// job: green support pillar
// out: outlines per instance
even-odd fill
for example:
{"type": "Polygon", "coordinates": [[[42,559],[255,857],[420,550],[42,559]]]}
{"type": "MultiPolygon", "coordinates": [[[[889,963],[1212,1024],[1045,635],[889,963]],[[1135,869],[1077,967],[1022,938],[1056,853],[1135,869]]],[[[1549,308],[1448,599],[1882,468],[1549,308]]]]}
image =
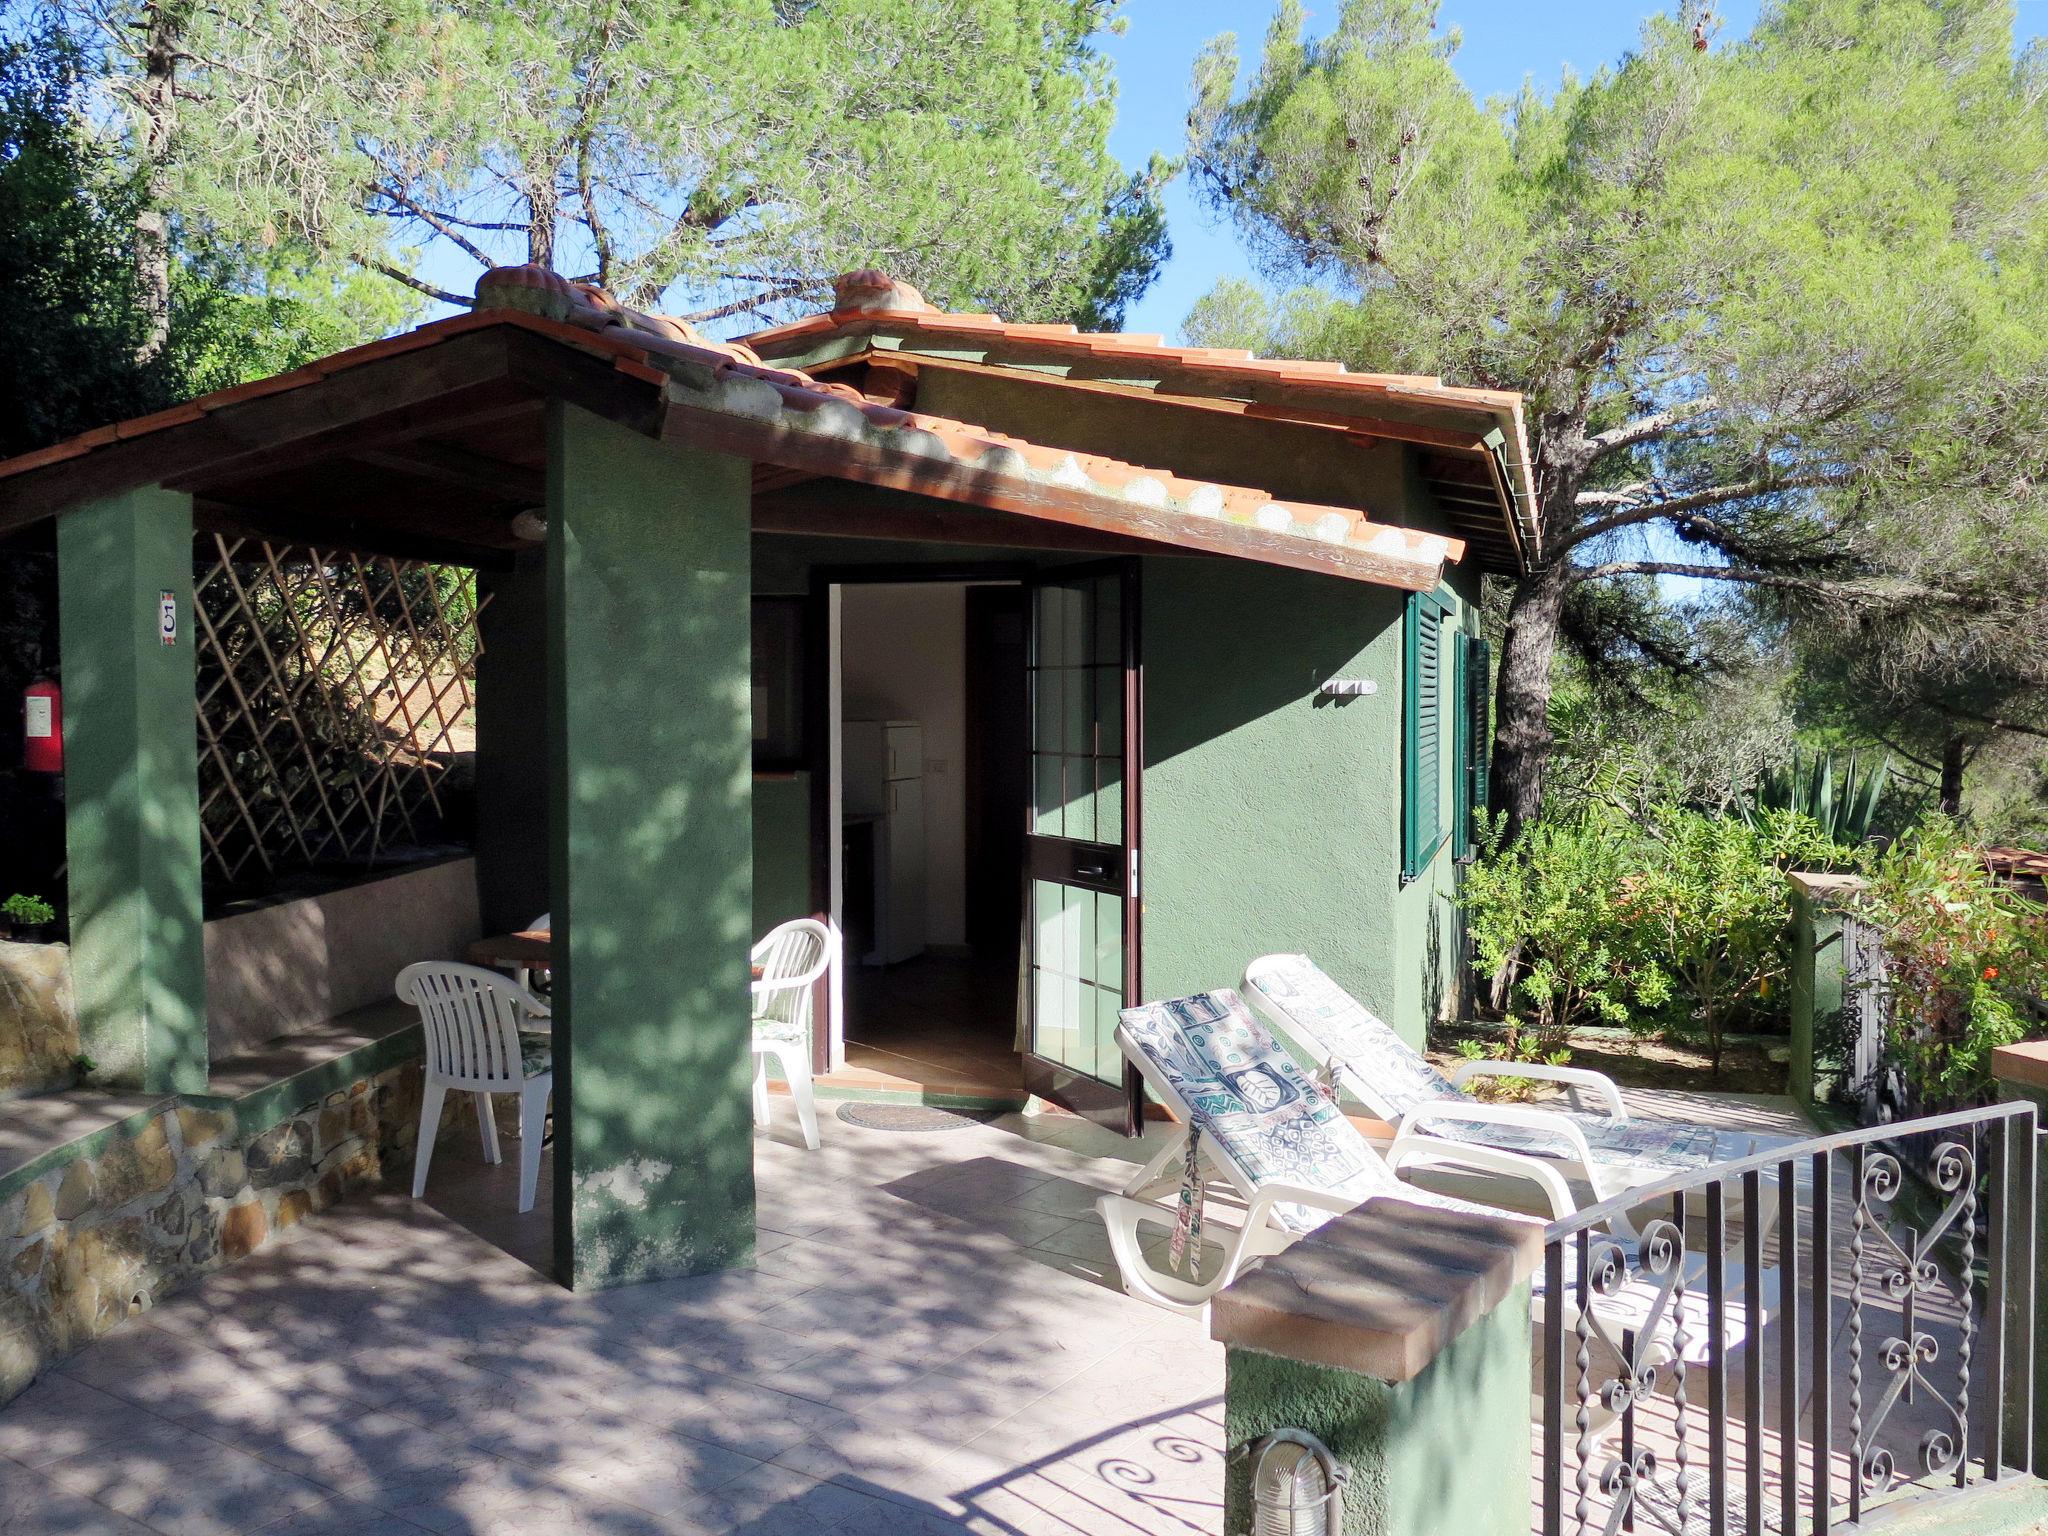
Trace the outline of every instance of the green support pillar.
{"type": "Polygon", "coordinates": [[[551,403],[548,419],[550,838],[554,932],[557,1275],[577,1290],[692,1274],[748,1262],[755,1242],[748,948],[752,933],[749,463],[654,441],[573,406],[551,403]]]}
{"type": "Polygon", "coordinates": [[[1254,1263],[1211,1304],[1211,1334],[1227,1346],[1225,1536],[1246,1536],[1255,1528],[1253,1447],[1278,1429],[1297,1429],[1318,1438],[1345,1472],[1339,1529],[1347,1536],[1527,1536],[1532,1479],[1530,1418],[1531,1352],[1530,1277],[1542,1258],[1543,1229],[1532,1222],[1375,1201],[1338,1218],[1278,1256],[1254,1263]]]}
{"type": "MultiPolygon", "coordinates": [[[[2033,1138],[2035,1208],[2032,1214],[2034,1310],[2032,1324],[2034,1391],[2030,1414],[2019,1395],[2009,1392],[2007,1404],[2009,1431],[2017,1437],[2018,1426],[2031,1419],[2033,1435],[2025,1467],[2039,1477],[2048,1467],[2048,1148],[2039,1131],[2048,1124],[2048,1041],[2032,1041],[1996,1048],[1992,1056],[1992,1072],[2000,1102],[2030,1104],[2034,1107],[2033,1138]]],[[[2021,1316],[2011,1307],[2005,1320],[2008,1337],[2020,1337],[2021,1316]]],[[[2016,1284],[2007,1291],[2016,1301],[2024,1291],[2016,1284]]],[[[2014,1249],[2015,1257],[2025,1249],[2014,1249]]]]}
{"type": "Polygon", "coordinates": [[[59,519],[58,538],[68,876],[73,980],[83,1051],[97,1062],[96,1080],[109,1086],[164,1093],[205,1091],[208,1076],[193,633],[193,533],[190,496],[149,487],[82,507],[59,519]],[[166,599],[175,609],[175,631],[167,637],[161,622],[166,599]]]}
{"type": "Polygon", "coordinates": [[[1833,1075],[1843,1070],[1843,1064],[1820,1061],[1817,1032],[1845,1003],[1846,962],[1842,938],[1844,917],[1842,903],[1863,888],[1863,881],[1857,876],[1794,871],[1786,876],[1791,887],[1792,931],[1787,982],[1790,1025],[1787,1093],[1804,1104],[1813,1104],[1831,1092],[1833,1075]]]}

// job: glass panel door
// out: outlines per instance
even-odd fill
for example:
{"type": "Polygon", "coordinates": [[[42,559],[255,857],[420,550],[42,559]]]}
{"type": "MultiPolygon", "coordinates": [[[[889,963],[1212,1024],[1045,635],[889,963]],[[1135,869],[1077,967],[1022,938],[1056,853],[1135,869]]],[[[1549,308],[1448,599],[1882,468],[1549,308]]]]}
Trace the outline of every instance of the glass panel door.
{"type": "Polygon", "coordinates": [[[1022,1005],[1026,1022],[1027,1074],[1035,1092],[1129,1132],[1135,1130],[1135,1084],[1113,1040],[1114,1029],[1136,975],[1136,797],[1131,793],[1134,723],[1138,717],[1134,562],[1114,561],[1060,569],[1032,582],[1030,672],[1032,797],[1027,830],[1026,948],[1022,1005]]]}

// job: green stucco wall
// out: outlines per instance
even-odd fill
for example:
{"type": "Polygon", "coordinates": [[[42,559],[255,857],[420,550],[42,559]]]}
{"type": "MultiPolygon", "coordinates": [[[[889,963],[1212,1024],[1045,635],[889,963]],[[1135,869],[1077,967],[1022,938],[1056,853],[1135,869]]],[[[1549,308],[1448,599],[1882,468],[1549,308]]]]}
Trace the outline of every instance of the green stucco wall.
{"type": "Polygon", "coordinates": [[[1248,960],[1275,949],[1306,952],[1408,1038],[1420,1040],[1426,1016],[1417,971],[1427,906],[1400,890],[1401,594],[1388,589],[1244,562],[1147,559],[1142,599],[1145,676],[1144,893],[1144,993],[1155,998],[1237,983],[1248,960]],[[1373,679],[1377,693],[1340,702],[1318,698],[1317,687],[1331,677],[1373,679]]]}
{"type": "Polygon", "coordinates": [[[65,787],[72,974],[83,1051],[96,1061],[100,1083],[157,1092],[205,1091],[208,1072],[202,926],[192,585],[193,535],[190,497],[149,487],[68,512],[58,523],[60,631],[64,668],[65,787]],[[161,592],[177,603],[176,641],[165,645],[158,629],[161,592]]]}
{"type": "Polygon", "coordinates": [[[753,785],[752,829],[753,841],[753,928],[757,937],[783,921],[810,915],[813,909],[810,864],[811,775],[802,771],[791,775],[755,778],[753,785]]]}
{"type": "Polygon", "coordinates": [[[555,725],[550,781],[551,882],[560,961],[555,975],[557,1164],[555,1226],[559,1275],[578,1289],[695,1273],[746,1262],[754,1234],[747,951],[753,928],[749,582],[749,465],[744,461],[658,443],[568,405],[549,406],[549,706],[555,725]]]}
{"type": "Polygon", "coordinates": [[[1227,1355],[1225,1442],[1228,1453],[1224,1531],[1234,1536],[1251,1530],[1251,1464],[1237,1450],[1280,1427],[1300,1428],[1320,1439],[1351,1475],[1345,1490],[1341,1530],[1348,1536],[1522,1536],[1530,1527],[1531,1468],[1529,1287],[1526,1282],[1515,1288],[1492,1313],[1462,1333],[1412,1381],[1394,1385],[1365,1376],[1233,1348],[1227,1355]]]}
{"type": "Polygon", "coordinates": [[[544,551],[522,556],[514,570],[478,574],[481,652],[477,666],[475,705],[477,736],[475,850],[480,920],[487,934],[518,929],[549,908],[547,808],[548,804],[547,575],[544,551]]]}
{"type": "MultiPolygon", "coordinates": [[[[2033,1419],[2032,1467],[2037,1471],[2048,1471],[2048,1375],[2048,1272],[2048,1205],[2048,1147],[2038,1136],[2039,1127],[2048,1127],[2048,1092],[2031,1085],[2002,1079],[1995,1084],[1999,1102],[2033,1104],[2035,1111],[2036,1142],[2035,1215],[2036,1228],[2034,1243],[2036,1262],[2033,1372],[2036,1389],[2033,1419]]],[[[2013,1298],[2006,1322],[2007,1337],[2016,1337],[2019,1319],[2015,1312],[2021,1300],[2020,1287],[2014,1286],[2010,1294],[2013,1298]]],[[[2020,1403],[2016,1399],[2010,1403],[2009,1434],[2018,1437],[2021,1427],[2020,1403]]]]}
{"type": "Polygon", "coordinates": [[[1828,1094],[1843,1064],[1818,1061],[1817,1030],[1845,1005],[1846,953],[1842,940],[1843,914],[1840,907],[1793,881],[1791,894],[1792,928],[1787,994],[1790,1023],[1788,1092],[1801,1102],[1812,1103],[1828,1094]]]}

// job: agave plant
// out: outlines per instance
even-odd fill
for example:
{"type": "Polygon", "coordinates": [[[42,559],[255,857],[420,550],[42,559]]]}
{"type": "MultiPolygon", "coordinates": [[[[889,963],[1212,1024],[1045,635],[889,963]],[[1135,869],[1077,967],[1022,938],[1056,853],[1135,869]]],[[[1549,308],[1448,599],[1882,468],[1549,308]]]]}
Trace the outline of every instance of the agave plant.
{"type": "Polygon", "coordinates": [[[1795,749],[1790,763],[1764,770],[1749,798],[1740,806],[1747,820],[1757,808],[1794,811],[1811,818],[1839,845],[1854,846],[1870,839],[1875,818],[1890,777],[1890,756],[1859,767],[1858,754],[1851,752],[1839,766],[1833,752],[1816,752],[1809,759],[1795,749]]]}

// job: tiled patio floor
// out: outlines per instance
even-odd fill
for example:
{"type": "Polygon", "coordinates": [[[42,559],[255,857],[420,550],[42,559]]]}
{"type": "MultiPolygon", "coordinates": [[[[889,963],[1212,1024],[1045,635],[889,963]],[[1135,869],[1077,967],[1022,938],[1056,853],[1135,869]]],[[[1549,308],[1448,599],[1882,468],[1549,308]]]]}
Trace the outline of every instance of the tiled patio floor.
{"type": "MultiPolygon", "coordinates": [[[[0,1533],[316,1533],[899,1532],[964,1529],[1021,1536],[1184,1536],[1221,1530],[1222,1353],[1200,1326],[1126,1299],[1117,1288],[1092,1202],[1151,1150],[1062,1115],[915,1136],[865,1130],[828,1115],[822,1151],[804,1152],[782,1099],[773,1136],[756,1139],[762,1237],[755,1271],[575,1297],[522,1261],[545,1262],[546,1180],[533,1218],[511,1218],[514,1159],[486,1172],[459,1142],[436,1159],[433,1208],[390,1194],[342,1206],[123,1328],[0,1410],[0,1533]]],[[[1668,1109],[1775,1129],[1776,1105],[1701,1102],[1668,1109]]]]}
{"type": "MultiPolygon", "coordinates": [[[[796,1146],[783,1100],[775,1138],[756,1141],[762,1247],[756,1271],[574,1297],[440,1213],[391,1194],[340,1207],[74,1357],[0,1414],[0,1533],[324,1533],[857,1532],[1182,1533],[1220,1530],[1222,1354],[1200,1326],[1140,1305],[1100,1282],[1107,1263],[1091,1199],[1126,1176],[1132,1146],[1066,1116],[923,1135],[871,1132],[828,1117],[820,1153],[796,1146]]],[[[437,1159],[436,1190],[480,1189],[468,1147],[454,1144],[437,1159]]],[[[509,1156],[487,1195],[510,1211],[509,1156]]]]}

